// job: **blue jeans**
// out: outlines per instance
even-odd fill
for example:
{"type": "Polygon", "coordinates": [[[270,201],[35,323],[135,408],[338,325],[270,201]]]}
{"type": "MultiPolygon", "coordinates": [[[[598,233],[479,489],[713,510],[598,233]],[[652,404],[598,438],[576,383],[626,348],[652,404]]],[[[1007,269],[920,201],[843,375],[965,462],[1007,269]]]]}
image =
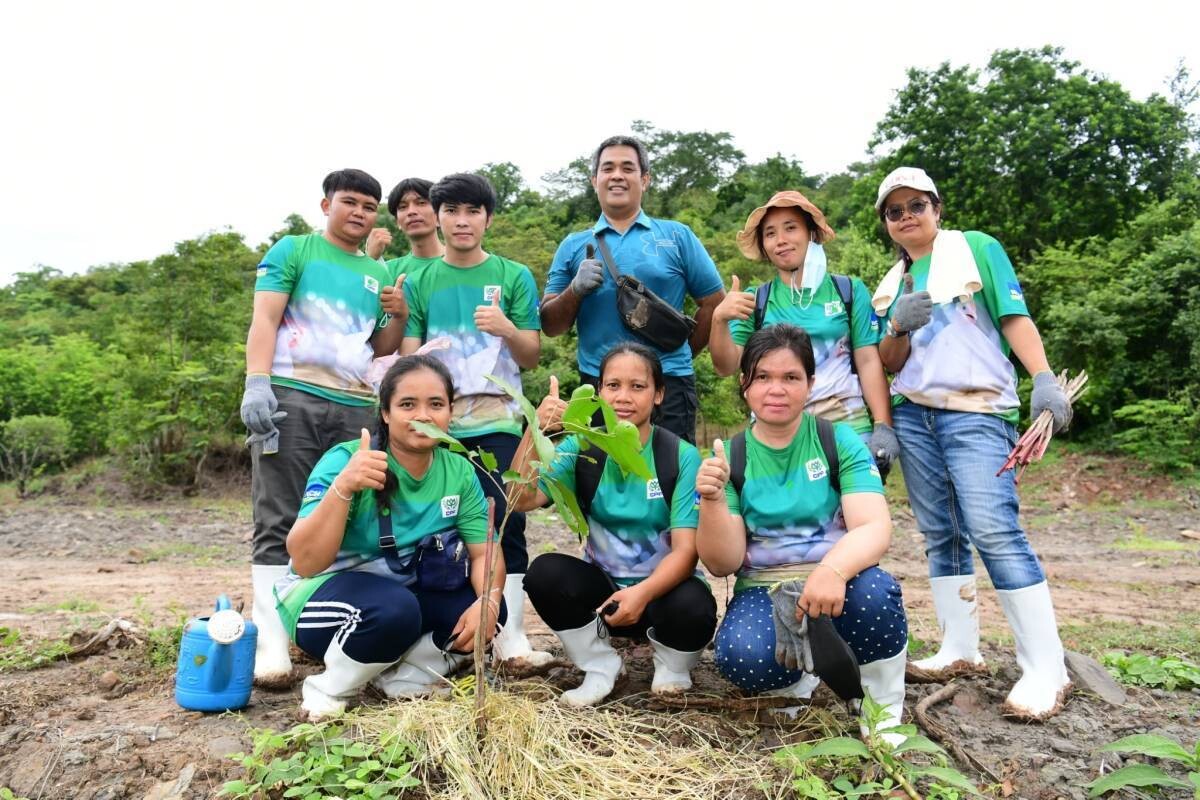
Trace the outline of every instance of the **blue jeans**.
{"type": "Polygon", "coordinates": [[[1021,589],[1045,581],[1045,575],[1018,520],[1019,507],[1014,473],[1011,469],[997,475],[1018,438],[1012,425],[996,415],[935,409],[907,402],[893,408],[894,425],[901,447],[901,466],[918,526],[924,536],[931,578],[974,574],[972,547],[979,553],[996,590],[1021,589]]]}
{"type": "MultiPolygon", "coordinates": [[[[721,675],[744,691],[752,693],[781,689],[797,682],[803,673],[799,670],[789,670],[775,661],[775,644],[776,632],[771,602],[767,587],[753,587],[736,593],[727,610],[715,638],[715,663],[721,675]]],[[[860,664],[890,658],[905,649],[907,642],[907,623],[900,586],[890,574],[877,567],[870,567],[848,581],[843,613],[833,620],[835,629],[851,648],[860,664]]]]}

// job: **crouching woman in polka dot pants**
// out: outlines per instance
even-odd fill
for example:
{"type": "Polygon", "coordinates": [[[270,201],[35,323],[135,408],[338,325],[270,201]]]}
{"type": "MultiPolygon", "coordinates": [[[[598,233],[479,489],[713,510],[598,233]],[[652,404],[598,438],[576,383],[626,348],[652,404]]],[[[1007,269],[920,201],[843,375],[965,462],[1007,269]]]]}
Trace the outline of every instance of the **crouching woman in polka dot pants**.
{"type": "Polygon", "coordinates": [[[813,381],[814,357],[809,336],[800,328],[782,323],[753,333],[741,356],[741,392],[756,420],[744,434],[744,474],[732,481],[728,454],[734,453],[733,442],[714,442],[714,456],[702,463],[696,483],[700,499],[697,550],[707,569],[717,576],[737,574],[735,593],[716,636],[716,663],[722,675],[744,691],[807,698],[818,683],[816,677],[783,667],[775,661],[776,633],[768,587],[777,581],[798,578],[805,580],[795,617],[829,615],[858,660],[863,688],[893,715],[881,728],[900,724],[904,695],[907,625],[900,587],[891,575],[876,566],[890,544],[891,523],[878,472],[865,445],[849,426],[835,423],[832,432],[838,458],[835,472],[825,455],[816,418],[803,411],[813,381]]]}

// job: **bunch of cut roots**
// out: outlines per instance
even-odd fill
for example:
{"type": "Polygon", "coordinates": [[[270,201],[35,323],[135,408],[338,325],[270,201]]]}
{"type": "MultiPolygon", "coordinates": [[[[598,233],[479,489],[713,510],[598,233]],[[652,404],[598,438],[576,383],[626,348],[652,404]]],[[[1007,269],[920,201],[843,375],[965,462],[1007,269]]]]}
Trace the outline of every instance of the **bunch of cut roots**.
{"type": "MultiPolygon", "coordinates": [[[[1042,458],[1046,451],[1053,434],[1053,414],[1048,410],[1044,410],[1020,438],[997,475],[1001,474],[1006,470],[1019,468],[1015,479],[1018,483],[1029,464],[1042,458]]],[[[1067,374],[1065,370],[1056,377],[1072,406],[1085,390],[1088,379],[1086,371],[1082,371],[1072,379],[1067,380],[1067,374]]]]}

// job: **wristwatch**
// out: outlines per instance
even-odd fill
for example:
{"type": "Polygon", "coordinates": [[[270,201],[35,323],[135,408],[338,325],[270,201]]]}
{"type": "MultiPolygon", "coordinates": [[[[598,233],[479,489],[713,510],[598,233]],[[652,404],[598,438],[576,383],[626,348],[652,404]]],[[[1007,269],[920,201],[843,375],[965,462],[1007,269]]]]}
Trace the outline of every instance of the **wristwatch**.
{"type": "Polygon", "coordinates": [[[911,331],[898,331],[893,324],[892,320],[889,319],[886,324],[886,334],[894,338],[900,338],[907,337],[911,331]]]}

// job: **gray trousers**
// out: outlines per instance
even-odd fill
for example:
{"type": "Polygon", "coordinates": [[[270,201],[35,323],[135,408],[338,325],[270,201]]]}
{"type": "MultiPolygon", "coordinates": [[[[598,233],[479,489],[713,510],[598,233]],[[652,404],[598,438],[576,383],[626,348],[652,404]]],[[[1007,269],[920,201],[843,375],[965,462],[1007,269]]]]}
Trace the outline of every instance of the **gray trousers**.
{"type": "Polygon", "coordinates": [[[277,423],[280,435],[278,454],[263,455],[261,442],[252,445],[252,498],[254,525],[251,563],[259,565],[283,565],[288,563],[285,541],[297,515],[308,477],[321,456],[335,444],[358,438],[363,427],[375,432],[377,412],[374,407],[344,405],[303,391],[280,386],[273,386],[279,410],[287,412],[287,417],[277,423]]]}

